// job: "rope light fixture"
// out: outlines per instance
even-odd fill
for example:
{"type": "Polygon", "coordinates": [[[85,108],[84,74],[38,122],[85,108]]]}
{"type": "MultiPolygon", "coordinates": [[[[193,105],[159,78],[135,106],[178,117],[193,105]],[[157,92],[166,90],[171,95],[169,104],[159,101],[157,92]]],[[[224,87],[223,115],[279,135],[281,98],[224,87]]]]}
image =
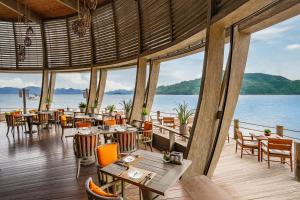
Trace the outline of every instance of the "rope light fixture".
{"type": "Polygon", "coordinates": [[[83,5],[81,8],[79,0],[78,1],[78,19],[73,22],[72,25],[72,29],[76,35],[77,34],[79,37],[83,37],[86,33],[88,28],[90,27],[92,18],[91,13],[91,11],[96,9],[97,5],[97,0],[85,0],[83,1],[83,5]]]}

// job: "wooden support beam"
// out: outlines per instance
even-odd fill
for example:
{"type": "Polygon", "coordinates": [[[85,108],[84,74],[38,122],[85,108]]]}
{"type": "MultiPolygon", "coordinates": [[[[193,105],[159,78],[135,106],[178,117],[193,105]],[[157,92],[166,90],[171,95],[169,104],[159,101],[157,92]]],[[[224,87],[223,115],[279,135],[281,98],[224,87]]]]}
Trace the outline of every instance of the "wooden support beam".
{"type": "Polygon", "coordinates": [[[134,120],[141,120],[141,114],[144,102],[144,97],[146,90],[146,80],[147,64],[147,60],[143,58],[138,58],[137,68],[136,73],[136,78],[134,95],[132,108],[130,118],[131,119],[128,121],[132,122],[134,120]]]}
{"type": "Polygon", "coordinates": [[[95,104],[97,92],[97,69],[95,68],[91,68],[90,73],[90,80],[89,91],[87,101],[87,106],[86,113],[93,113],[94,111],[95,104]]]}
{"type": "Polygon", "coordinates": [[[221,100],[222,98],[221,104],[223,104],[222,108],[220,108],[223,114],[216,134],[217,136],[216,141],[215,148],[213,148],[212,157],[207,173],[207,175],[211,177],[213,174],[222,151],[233,117],[236,106],[240,92],[241,87],[244,73],[247,60],[248,52],[250,41],[250,34],[238,31],[238,27],[235,27],[233,34],[231,52],[231,58],[228,59],[228,63],[227,67],[228,71],[228,74],[226,78],[224,78],[223,82],[227,82],[227,86],[223,88],[222,95],[221,100]]]}
{"type": "Polygon", "coordinates": [[[57,2],[58,2],[73,10],[77,12],[78,10],[78,4],[76,0],[57,0],[57,2]]]}
{"type": "Polygon", "coordinates": [[[39,106],[38,110],[41,111],[46,109],[46,104],[48,96],[49,86],[49,71],[47,70],[43,70],[42,77],[42,81],[41,90],[39,106]]]}
{"type": "Polygon", "coordinates": [[[100,109],[102,104],[104,94],[105,90],[106,83],[107,77],[107,70],[103,69],[100,69],[100,73],[98,85],[97,92],[97,98],[96,96],[97,102],[97,107],[96,112],[99,112],[100,109]]]}
{"type": "Polygon", "coordinates": [[[50,110],[53,100],[53,98],[55,90],[56,76],[56,72],[51,72],[50,75],[50,80],[49,84],[48,93],[49,102],[50,102],[49,108],[50,110]]]}
{"type": "MultiPolygon", "coordinates": [[[[26,8],[23,4],[17,5],[17,1],[15,0],[0,0],[0,4],[15,12],[16,13],[21,16],[25,16],[26,11],[26,8]]],[[[28,14],[26,16],[29,18],[27,19],[38,24],[41,24],[42,21],[40,16],[31,10],[29,9],[27,9],[28,10],[28,14]]]]}
{"type": "Polygon", "coordinates": [[[152,108],[153,103],[156,92],[157,84],[159,76],[160,66],[160,62],[158,61],[151,61],[150,64],[149,74],[147,86],[145,96],[144,104],[146,105],[146,109],[150,112],[152,108]]]}
{"type": "MultiPolygon", "coordinates": [[[[225,34],[225,27],[216,23],[215,23],[208,26],[206,36],[206,45],[204,63],[203,71],[200,94],[199,95],[199,99],[193,126],[190,138],[185,155],[189,159],[194,161],[183,177],[189,177],[201,174],[204,174],[207,161],[214,138],[214,133],[218,120],[217,115],[219,107],[219,101],[221,94],[222,73],[224,52],[225,34]]],[[[210,20],[208,17],[208,24],[210,24],[210,20]]]]}

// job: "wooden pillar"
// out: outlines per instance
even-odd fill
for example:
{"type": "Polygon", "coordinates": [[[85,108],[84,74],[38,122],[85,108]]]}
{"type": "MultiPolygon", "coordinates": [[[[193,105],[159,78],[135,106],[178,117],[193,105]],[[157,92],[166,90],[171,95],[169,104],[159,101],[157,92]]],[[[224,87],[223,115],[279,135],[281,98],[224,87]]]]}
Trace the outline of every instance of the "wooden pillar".
{"type": "Polygon", "coordinates": [[[151,61],[150,64],[149,75],[146,92],[145,97],[145,102],[146,108],[150,113],[151,111],[154,99],[156,92],[157,84],[159,75],[160,67],[160,62],[156,61],[151,61]]]}
{"type": "Polygon", "coordinates": [[[97,100],[97,107],[96,112],[99,112],[100,109],[102,104],[105,88],[107,76],[107,70],[103,69],[100,69],[100,72],[98,84],[96,100],[97,100]]]}
{"type": "Polygon", "coordinates": [[[221,94],[222,72],[224,52],[225,34],[225,27],[214,23],[207,28],[206,41],[205,54],[202,79],[200,92],[198,104],[195,115],[194,123],[185,155],[189,159],[193,161],[192,164],[185,174],[184,178],[193,176],[203,174],[207,163],[207,159],[210,153],[210,150],[215,136],[214,132],[218,120],[217,115],[219,107],[219,103],[221,94]]]}
{"type": "Polygon", "coordinates": [[[294,142],[294,147],[295,151],[294,154],[295,158],[294,163],[295,179],[300,182],[300,143],[298,142],[294,142]]]}
{"type": "Polygon", "coordinates": [[[97,92],[97,69],[91,67],[90,74],[90,80],[89,91],[87,101],[87,106],[86,113],[92,113],[94,112],[95,104],[97,104],[96,100],[97,92]]]}
{"type": "Polygon", "coordinates": [[[47,70],[43,70],[42,75],[42,81],[41,90],[39,106],[38,110],[41,111],[41,110],[45,110],[46,108],[46,101],[48,97],[49,83],[49,71],[47,70]]]}
{"type": "Polygon", "coordinates": [[[49,104],[49,108],[51,108],[51,105],[53,101],[53,98],[55,90],[56,76],[56,72],[51,72],[50,75],[50,79],[48,91],[49,104]]]}
{"type": "Polygon", "coordinates": [[[283,134],[284,128],[284,127],[280,125],[277,125],[276,128],[276,134],[282,137],[283,137],[284,133],[283,134]]]}
{"type": "Polygon", "coordinates": [[[137,68],[136,73],[136,79],[134,95],[132,108],[130,118],[131,119],[128,121],[132,122],[134,120],[141,120],[141,114],[144,102],[144,98],[146,90],[146,80],[147,64],[147,60],[143,58],[138,58],[137,68]]]}
{"type": "Polygon", "coordinates": [[[237,139],[237,132],[239,129],[239,120],[238,119],[234,119],[234,139],[237,139]]]}
{"type": "Polygon", "coordinates": [[[234,113],[237,103],[239,97],[240,91],[242,85],[243,77],[247,60],[248,53],[250,41],[250,33],[243,33],[238,30],[238,27],[235,27],[233,31],[232,45],[231,48],[232,53],[230,54],[231,58],[229,58],[229,65],[231,64],[229,72],[227,88],[227,92],[224,93],[224,102],[222,110],[221,110],[223,114],[217,131],[217,136],[215,146],[212,151],[212,156],[209,166],[208,164],[207,174],[210,178],[213,174],[221,154],[230,126],[234,113]]]}

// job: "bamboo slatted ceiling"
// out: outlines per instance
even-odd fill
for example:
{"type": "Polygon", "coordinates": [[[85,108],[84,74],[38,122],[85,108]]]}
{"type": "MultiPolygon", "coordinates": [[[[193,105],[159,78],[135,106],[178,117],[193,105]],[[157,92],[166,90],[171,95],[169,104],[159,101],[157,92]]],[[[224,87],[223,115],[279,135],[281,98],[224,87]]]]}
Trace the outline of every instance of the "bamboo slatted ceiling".
{"type": "MultiPolygon", "coordinates": [[[[80,38],[72,32],[72,22],[77,19],[77,15],[67,16],[55,18],[41,18],[41,24],[30,23],[34,29],[34,34],[32,37],[32,46],[26,49],[26,58],[24,62],[16,62],[16,50],[17,43],[15,39],[24,40],[25,26],[16,22],[8,21],[0,21],[0,69],[19,69],[26,68],[43,69],[43,67],[49,68],[66,70],[76,68],[88,69],[88,67],[101,65],[116,64],[126,61],[131,61],[135,59],[139,56],[146,56],[165,49],[174,45],[184,40],[205,29],[207,24],[208,5],[207,0],[112,0],[103,2],[92,14],[92,18],[91,29],[88,30],[84,37],[80,38]]],[[[222,17],[232,10],[237,8],[248,0],[215,0],[214,14],[222,17]]],[[[188,43],[181,51],[174,49],[174,55],[186,51],[187,46],[192,44],[188,43]]],[[[286,5],[286,9],[296,4],[296,1],[290,5],[286,5]]],[[[38,7],[31,6],[32,9],[37,9],[38,7]]],[[[48,1],[50,5],[52,1],[48,1]]]]}

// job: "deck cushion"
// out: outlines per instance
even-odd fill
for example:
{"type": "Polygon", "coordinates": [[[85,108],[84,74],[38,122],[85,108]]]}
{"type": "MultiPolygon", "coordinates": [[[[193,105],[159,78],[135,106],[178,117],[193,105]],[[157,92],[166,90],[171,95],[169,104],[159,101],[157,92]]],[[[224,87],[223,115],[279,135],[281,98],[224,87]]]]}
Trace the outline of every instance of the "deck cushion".
{"type": "Polygon", "coordinates": [[[109,193],[108,193],[103,190],[98,186],[91,180],[89,184],[90,190],[96,194],[101,196],[108,197],[116,197],[116,195],[109,193]]]}

